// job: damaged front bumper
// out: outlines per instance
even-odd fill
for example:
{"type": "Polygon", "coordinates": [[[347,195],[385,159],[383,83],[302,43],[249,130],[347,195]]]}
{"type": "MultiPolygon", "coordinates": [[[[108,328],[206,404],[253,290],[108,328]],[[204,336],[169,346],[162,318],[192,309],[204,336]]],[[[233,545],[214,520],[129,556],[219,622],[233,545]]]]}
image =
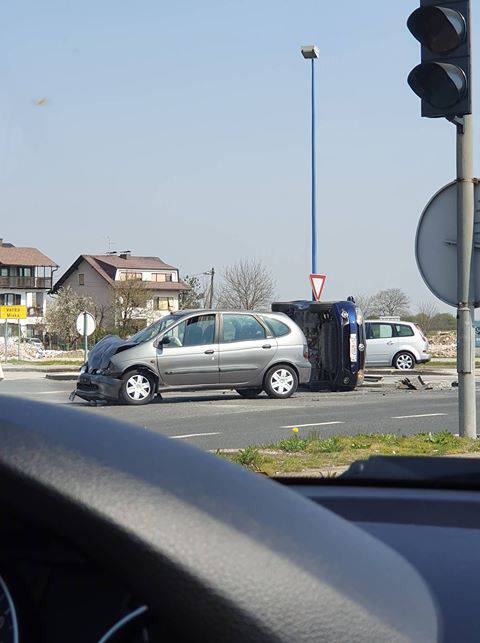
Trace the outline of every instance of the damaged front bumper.
{"type": "Polygon", "coordinates": [[[77,396],[87,401],[98,400],[103,400],[114,401],[118,400],[120,387],[122,382],[118,379],[113,377],[99,374],[82,373],[78,379],[76,389],[71,393],[70,398],[72,400],[77,396]]]}

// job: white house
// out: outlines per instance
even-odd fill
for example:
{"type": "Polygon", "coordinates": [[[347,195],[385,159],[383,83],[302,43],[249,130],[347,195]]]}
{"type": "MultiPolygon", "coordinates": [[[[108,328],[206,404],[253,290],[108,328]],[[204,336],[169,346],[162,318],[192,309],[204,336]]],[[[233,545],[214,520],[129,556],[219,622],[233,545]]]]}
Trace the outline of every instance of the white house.
{"type": "Polygon", "coordinates": [[[134,256],[127,252],[102,255],[92,255],[82,254],[77,259],[56,282],[52,289],[52,294],[57,293],[60,288],[70,286],[73,291],[79,295],[92,298],[97,307],[105,311],[104,327],[112,327],[115,321],[112,306],[112,286],[121,281],[133,279],[142,281],[147,289],[152,293],[145,309],[138,309],[135,316],[135,323],[139,328],[170,312],[178,310],[179,304],[178,296],[181,291],[188,290],[188,286],[180,280],[178,269],[166,263],[157,257],[134,256]]]}
{"type": "MultiPolygon", "coordinates": [[[[46,296],[52,285],[53,274],[58,268],[56,263],[36,248],[28,247],[16,247],[10,243],[5,243],[0,238],[0,305],[22,305],[27,307],[27,318],[19,321],[8,321],[8,328],[9,334],[15,333],[19,322],[22,335],[31,337],[36,334],[38,327],[44,319],[46,304],[46,296]]],[[[5,320],[0,320],[0,335],[4,336],[5,326],[5,320]]]]}

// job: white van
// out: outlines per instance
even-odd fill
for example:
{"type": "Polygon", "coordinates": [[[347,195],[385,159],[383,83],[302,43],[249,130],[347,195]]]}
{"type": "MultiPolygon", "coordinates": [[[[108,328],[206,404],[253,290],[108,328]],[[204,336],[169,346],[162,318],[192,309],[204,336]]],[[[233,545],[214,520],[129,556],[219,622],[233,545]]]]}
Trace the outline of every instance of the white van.
{"type": "Polygon", "coordinates": [[[392,366],[398,369],[405,370],[413,369],[415,364],[428,362],[431,358],[429,351],[428,341],[418,326],[414,323],[402,321],[391,321],[383,319],[366,320],[366,366],[392,366]]]}

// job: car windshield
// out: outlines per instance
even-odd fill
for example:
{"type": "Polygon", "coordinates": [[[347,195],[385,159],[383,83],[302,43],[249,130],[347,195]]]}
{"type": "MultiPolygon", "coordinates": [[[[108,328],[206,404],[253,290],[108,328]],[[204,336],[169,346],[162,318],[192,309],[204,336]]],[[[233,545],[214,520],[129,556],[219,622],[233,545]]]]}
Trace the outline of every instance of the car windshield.
{"type": "Polygon", "coordinates": [[[169,315],[162,318],[136,333],[128,341],[138,344],[151,340],[177,321],[181,319],[180,315],[172,316],[174,315],[169,315]]]}
{"type": "MultiPolygon", "coordinates": [[[[478,453],[475,437],[476,354],[480,357],[480,320],[473,323],[472,297],[480,302],[480,282],[467,289],[468,275],[462,273],[463,296],[457,296],[457,253],[472,244],[473,216],[457,244],[457,208],[480,189],[467,167],[455,181],[451,135],[470,146],[470,48],[461,33],[462,49],[455,49],[454,27],[466,23],[461,16],[432,38],[441,56],[421,48],[407,26],[407,13],[421,3],[430,5],[413,20],[417,36],[431,31],[422,28],[420,14],[437,16],[429,28],[438,29],[441,0],[401,2],[338,0],[334,2],[257,1],[44,3],[2,2],[0,135],[3,220],[0,247],[0,393],[91,414],[140,425],[145,430],[192,445],[269,476],[339,474],[354,461],[377,455],[478,453]],[[463,358],[457,374],[457,345],[463,358]],[[440,48],[447,31],[452,41],[440,48]]],[[[449,2],[462,12],[468,1],[449,2]]],[[[471,261],[458,262],[468,272],[471,261]]]]}

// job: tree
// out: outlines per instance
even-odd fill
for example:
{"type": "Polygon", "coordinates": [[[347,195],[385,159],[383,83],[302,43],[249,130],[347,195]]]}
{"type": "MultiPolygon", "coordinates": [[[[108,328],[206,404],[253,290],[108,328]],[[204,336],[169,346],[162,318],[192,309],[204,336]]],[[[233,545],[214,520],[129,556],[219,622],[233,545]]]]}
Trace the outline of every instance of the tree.
{"type": "Polygon", "coordinates": [[[201,301],[203,294],[200,282],[197,276],[187,276],[182,280],[189,286],[189,290],[183,291],[180,292],[178,297],[180,309],[193,309],[201,307],[201,301]]]}
{"type": "Polygon", "coordinates": [[[426,333],[431,332],[433,323],[435,318],[438,314],[438,309],[435,303],[431,301],[423,301],[418,304],[418,312],[416,316],[416,322],[422,329],[426,333]]]}
{"type": "Polygon", "coordinates": [[[242,309],[251,310],[268,306],[273,298],[275,290],[275,282],[270,272],[261,261],[251,260],[241,260],[225,268],[222,275],[222,282],[218,298],[219,307],[227,309],[242,309]]]}
{"type": "Polygon", "coordinates": [[[375,311],[373,307],[374,296],[366,294],[359,294],[354,297],[356,303],[362,311],[365,318],[368,318],[375,314],[375,311]]]}
{"type": "Polygon", "coordinates": [[[66,343],[68,347],[79,339],[79,335],[76,328],[76,320],[79,314],[84,311],[93,309],[93,303],[91,298],[81,296],[75,293],[70,286],[59,289],[58,293],[53,296],[52,300],[48,303],[45,316],[45,328],[48,333],[55,336],[61,341],[66,343]]]}
{"type": "Polygon", "coordinates": [[[456,317],[449,313],[438,313],[432,321],[431,328],[432,331],[451,331],[456,330],[456,317]]]}
{"type": "Polygon", "coordinates": [[[408,314],[408,310],[410,303],[409,297],[399,288],[390,289],[379,291],[373,298],[371,303],[372,309],[372,314],[379,316],[404,316],[408,314]]]}
{"type": "Polygon", "coordinates": [[[150,297],[148,290],[144,282],[138,279],[126,279],[128,280],[115,282],[113,289],[113,296],[116,320],[122,336],[130,333],[133,329],[133,321],[139,309],[144,309],[150,297]]]}

